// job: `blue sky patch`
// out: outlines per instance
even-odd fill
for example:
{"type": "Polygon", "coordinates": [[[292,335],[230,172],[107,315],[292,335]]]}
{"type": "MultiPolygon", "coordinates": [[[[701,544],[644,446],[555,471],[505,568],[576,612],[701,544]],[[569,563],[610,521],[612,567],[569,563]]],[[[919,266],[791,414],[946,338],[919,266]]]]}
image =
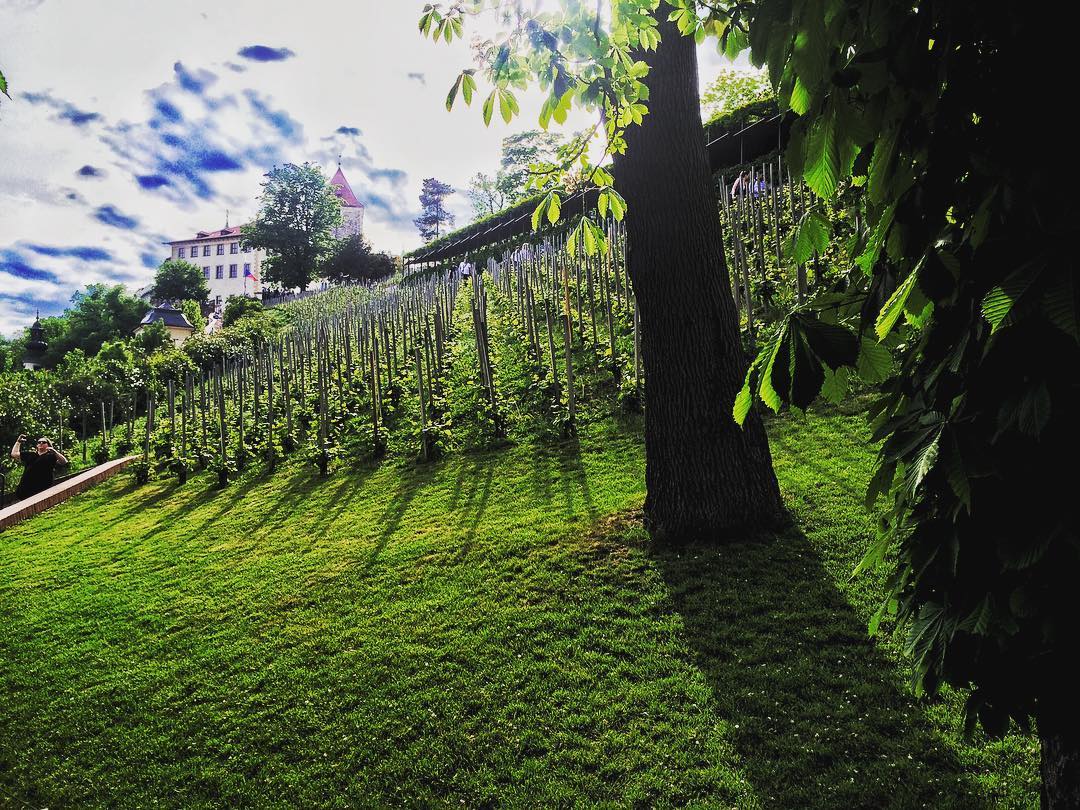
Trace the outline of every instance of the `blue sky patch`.
{"type": "Polygon", "coordinates": [[[178,82],[183,89],[197,95],[202,95],[204,90],[216,80],[217,76],[210,71],[203,69],[193,71],[186,69],[181,62],[177,61],[173,67],[178,82]]]}
{"type": "Polygon", "coordinates": [[[40,255],[52,257],[70,257],[90,262],[114,261],[113,255],[101,247],[81,246],[66,247],[34,244],[28,244],[28,249],[40,255]]]}
{"type": "Polygon", "coordinates": [[[212,172],[225,171],[235,171],[243,168],[242,164],[222,151],[214,149],[211,149],[203,153],[198,160],[198,165],[201,169],[212,172]]]}
{"type": "Polygon", "coordinates": [[[156,99],[154,107],[155,111],[164,119],[172,123],[178,123],[182,121],[183,117],[180,111],[175,105],[164,99],[156,99]]]}
{"type": "Polygon", "coordinates": [[[163,186],[169,185],[170,181],[162,175],[153,174],[151,175],[137,175],[136,179],[140,187],[146,190],[152,190],[160,188],[163,186]]]}
{"type": "Polygon", "coordinates": [[[104,224],[113,227],[121,229],[130,230],[135,229],[139,223],[136,218],[125,215],[120,212],[111,204],[107,204],[96,209],[93,215],[95,219],[104,224]]]}
{"type": "Polygon", "coordinates": [[[238,55],[246,59],[262,62],[281,61],[285,60],[296,55],[293,51],[287,48],[275,48],[263,45],[255,45],[245,47],[239,50],[238,55]]]}
{"type": "Polygon", "coordinates": [[[0,272],[7,272],[21,279],[40,281],[56,281],[53,274],[32,266],[25,261],[21,254],[16,251],[3,248],[0,252],[0,272]]]}

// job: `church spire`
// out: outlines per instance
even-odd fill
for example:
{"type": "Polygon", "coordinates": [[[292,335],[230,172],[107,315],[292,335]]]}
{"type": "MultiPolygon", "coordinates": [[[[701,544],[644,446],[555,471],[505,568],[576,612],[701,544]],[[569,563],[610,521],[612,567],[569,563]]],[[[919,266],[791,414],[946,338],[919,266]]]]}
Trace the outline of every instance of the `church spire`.
{"type": "Polygon", "coordinates": [[[336,195],[342,202],[343,206],[357,208],[363,207],[356,197],[347,180],[339,163],[337,170],[330,182],[336,195]]]}

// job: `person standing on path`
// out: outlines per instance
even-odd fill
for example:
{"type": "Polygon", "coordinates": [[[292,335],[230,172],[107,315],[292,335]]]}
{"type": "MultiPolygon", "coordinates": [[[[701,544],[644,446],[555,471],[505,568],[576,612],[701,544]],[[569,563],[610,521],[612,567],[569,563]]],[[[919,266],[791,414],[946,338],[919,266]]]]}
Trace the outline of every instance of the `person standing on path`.
{"type": "Polygon", "coordinates": [[[51,446],[50,439],[43,437],[38,440],[36,452],[23,452],[22,445],[27,439],[27,435],[21,434],[11,449],[11,457],[23,464],[24,471],[16,491],[16,499],[23,499],[39,493],[52,486],[54,468],[58,465],[67,465],[69,460],[51,446]]]}

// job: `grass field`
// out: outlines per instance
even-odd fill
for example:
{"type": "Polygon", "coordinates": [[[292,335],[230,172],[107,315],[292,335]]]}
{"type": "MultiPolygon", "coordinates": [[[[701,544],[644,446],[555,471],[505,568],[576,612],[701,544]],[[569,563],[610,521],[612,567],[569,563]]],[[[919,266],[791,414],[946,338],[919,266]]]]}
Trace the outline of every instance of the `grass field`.
{"type": "Polygon", "coordinates": [[[865,636],[882,582],[874,576],[849,579],[873,526],[859,504],[872,461],[862,417],[832,413],[774,420],[769,427],[778,474],[798,527],[778,537],[669,553],[650,549],[639,522],[644,462],[638,427],[604,422],[590,426],[575,444],[455,456],[439,464],[342,467],[327,480],[295,467],[266,478],[254,473],[218,492],[200,477],[180,488],[170,479],[136,490],[124,475],[0,536],[0,803],[9,806],[459,806],[958,807],[1037,806],[1036,743],[1028,738],[962,740],[958,694],[929,705],[912,699],[898,639],[865,636]]]}

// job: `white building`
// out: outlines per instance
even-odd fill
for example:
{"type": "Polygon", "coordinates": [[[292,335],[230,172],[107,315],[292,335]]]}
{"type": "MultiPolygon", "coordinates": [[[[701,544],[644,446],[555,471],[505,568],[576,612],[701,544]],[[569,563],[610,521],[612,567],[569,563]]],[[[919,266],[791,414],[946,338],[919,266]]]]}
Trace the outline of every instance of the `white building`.
{"type": "Polygon", "coordinates": [[[332,234],[335,239],[341,239],[356,235],[363,235],[364,205],[357,198],[352,190],[339,165],[330,183],[337,197],[341,200],[343,221],[341,225],[333,230],[332,234]]]}
{"type": "Polygon", "coordinates": [[[259,296],[262,290],[262,264],[265,258],[265,251],[245,249],[239,227],[229,227],[216,231],[199,231],[194,238],[169,242],[172,259],[187,261],[200,267],[210,288],[209,301],[220,306],[229,296],[238,295],[259,296]]]}

